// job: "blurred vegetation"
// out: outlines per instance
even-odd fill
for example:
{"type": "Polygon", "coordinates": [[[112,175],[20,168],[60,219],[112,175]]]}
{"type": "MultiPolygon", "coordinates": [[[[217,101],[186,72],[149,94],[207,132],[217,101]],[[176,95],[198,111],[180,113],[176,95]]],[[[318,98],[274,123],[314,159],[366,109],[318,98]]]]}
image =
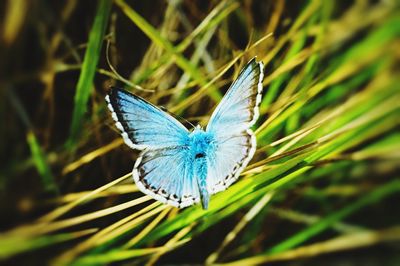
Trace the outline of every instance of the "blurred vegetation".
{"type": "Polygon", "coordinates": [[[292,265],[400,265],[400,89],[400,15],[399,2],[395,0],[324,1],[320,0],[284,1],[245,0],[201,1],[164,0],[154,1],[103,0],[93,1],[35,1],[10,0],[0,3],[0,112],[2,124],[0,128],[1,150],[0,195],[0,261],[8,265],[25,265],[180,264],[184,263],[244,265],[263,264],[270,262],[292,265]],[[238,181],[227,190],[212,197],[209,211],[196,206],[180,210],[156,202],[136,189],[130,174],[137,153],[124,145],[105,106],[104,97],[111,85],[121,86],[195,123],[205,124],[213,109],[245,63],[254,56],[265,62],[266,68],[261,116],[256,127],[258,146],[257,153],[238,181]]]}

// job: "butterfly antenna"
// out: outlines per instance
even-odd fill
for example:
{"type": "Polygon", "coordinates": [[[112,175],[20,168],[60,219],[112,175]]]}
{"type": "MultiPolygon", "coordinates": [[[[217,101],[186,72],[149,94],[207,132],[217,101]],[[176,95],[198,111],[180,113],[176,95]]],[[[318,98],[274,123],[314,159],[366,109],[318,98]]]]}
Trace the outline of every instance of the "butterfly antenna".
{"type": "Polygon", "coordinates": [[[179,117],[182,119],[192,126],[193,130],[196,126],[188,120],[182,117],[179,117]]]}
{"type": "Polygon", "coordinates": [[[160,106],[161,109],[169,114],[175,118],[179,121],[185,121],[187,123],[194,129],[196,126],[188,120],[180,116],[169,111],[169,110],[162,106],[160,106]]]}
{"type": "Polygon", "coordinates": [[[145,89],[138,85],[134,84],[128,80],[122,77],[115,69],[112,65],[109,57],[109,53],[110,43],[111,43],[110,38],[107,39],[106,54],[106,60],[109,67],[117,79],[129,86],[138,90],[140,90],[150,92],[154,92],[154,90],[145,89]]]}

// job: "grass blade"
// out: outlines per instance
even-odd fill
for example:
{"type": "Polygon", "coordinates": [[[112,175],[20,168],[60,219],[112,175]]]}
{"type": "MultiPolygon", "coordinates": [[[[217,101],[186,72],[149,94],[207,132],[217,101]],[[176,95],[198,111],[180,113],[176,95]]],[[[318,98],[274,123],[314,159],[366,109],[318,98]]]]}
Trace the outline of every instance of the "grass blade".
{"type": "Polygon", "coordinates": [[[109,14],[111,9],[112,1],[110,0],[99,0],[94,23],[89,35],[88,45],[85,54],[76,90],[74,101],[74,107],[72,121],[70,129],[70,137],[67,143],[67,147],[71,149],[79,136],[79,132],[81,131],[83,119],[87,109],[87,105],[93,86],[93,81],[100,55],[102,45],[108,21],[109,14]]]}
{"type": "Polygon", "coordinates": [[[377,202],[397,192],[398,194],[400,191],[400,180],[395,180],[384,185],[369,193],[357,200],[353,203],[335,212],[316,223],[291,237],[268,250],[267,253],[270,254],[276,254],[294,247],[302,243],[326,229],[330,227],[332,224],[337,222],[352,214],[362,208],[369,205],[377,202]]]}
{"type": "Polygon", "coordinates": [[[33,160],[38,172],[41,177],[45,192],[46,191],[58,193],[58,188],[55,181],[52,173],[45,156],[35,136],[31,130],[27,134],[27,141],[30,148],[33,160]]]}

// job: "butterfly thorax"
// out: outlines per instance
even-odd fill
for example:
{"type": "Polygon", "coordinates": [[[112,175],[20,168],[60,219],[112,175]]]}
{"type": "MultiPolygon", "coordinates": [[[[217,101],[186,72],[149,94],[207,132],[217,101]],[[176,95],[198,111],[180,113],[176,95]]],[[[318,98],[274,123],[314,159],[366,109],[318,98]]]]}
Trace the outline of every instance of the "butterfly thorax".
{"type": "Polygon", "coordinates": [[[189,152],[188,156],[193,162],[193,174],[197,181],[202,200],[203,208],[207,209],[209,200],[209,194],[207,188],[207,176],[208,168],[207,161],[208,163],[208,158],[215,148],[215,143],[213,135],[210,133],[206,132],[199,127],[197,127],[189,136],[189,152]]]}
{"type": "Polygon", "coordinates": [[[202,158],[205,158],[209,152],[215,148],[214,146],[213,148],[215,142],[212,134],[206,132],[197,126],[194,131],[190,133],[189,138],[189,144],[190,156],[191,156],[193,160],[198,160],[202,158]]]}

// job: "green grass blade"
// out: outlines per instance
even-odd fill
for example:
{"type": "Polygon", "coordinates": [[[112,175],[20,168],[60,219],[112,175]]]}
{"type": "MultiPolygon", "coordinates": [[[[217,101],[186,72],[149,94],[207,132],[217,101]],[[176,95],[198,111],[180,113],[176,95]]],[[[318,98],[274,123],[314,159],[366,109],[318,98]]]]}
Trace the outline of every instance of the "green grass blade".
{"type": "Polygon", "coordinates": [[[84,256],[73,262],[71,265],[77,266],[78,265],[102,265],[120,261],[131,261],[136,258],[157,253],[158,252],[166,252],[172,249],[180,246],[189,241],[189,239],[184,239],[179,241],[172,246],[166,247],[160,247],[137,249],[122,250],[114,249],[113,251],[107,252],[101,254],[91,255],[84,256]]]}
{"type": "Polygon", "coordinates": [[[71,126],[70,129],[70,137],[67,143],[67,148],[72,148],[72,146],[76,141],[82,128],[82,123],[87,109],[87,105],[93,86],[93,81],[100,55],[102,45],[107,25],[108,25],[108,19],[112,4],[112,0],[99,0],[94,23],[89,35],[88,45],[85,54],[78,82],[74,99],[74,108],[71,126]]]}
{"type": "Polygon", "coordinates": [[[400,192],[400,180],[394,180],[386,184],[369,193],[361,198],[357,200],[353,203],[333,213],[311,226],[298,233],[291,237],[268,250],[267,254],[273,254],[281,252],[289,249],[298,245],[302,243],[321,232],[329,228],[333,224],[354,213],[360,209],[374,203],[378,202],[383,199],[397,192],[400,192]]]}
{"type": "Polygon", "coordinates": [[[58,193],[58,188],[49,165],[48,165],[46,157],[43,151],[38,142],[36,137],[32,131],[27,132],[27,142],[29,146],[34,163],[39,174],[45,191],[53,192],[58,193]]]}
{"type": "Polygon", "coordinates": [[[4,237],[0,238],[0,259],[5,259],[27,251],[31,251],[46,247],[47,246],[55,245],[59,243],[71,240],[93,233],[96,229],[88,229],[83,231],[68,233],[64,233],[55,235],[43,236],[32,238],[27,238],[23,236],[4,237]]]}
{"type": "MultiPolygon", "coordinates": [[[[207,16],[193,31],[190,35],[186,37],[181,43],[176,46],[176,51],[179,53],[183,53],[193,41],[193,39],[198,37],[202,33],[207,30],[212,30],[212,27],[215,27],[225,20],[229,14],[233,12],[238,6],[235,2],[227,4],[223,1],[216,6],[207,16]]],[[[135,74],[131,79],[135,83],[139,84],[146,80],[160,67],[166,64],[171,63],[171,54],[163,54],[158,61],[150,65],[150,67],[140,71],[139,74],[135,74]]]]}
{"type": "MultiPolygon", "coordinates": [[[[116,3],[129,18],[156,44],[161,47],[169,54],[171,58],[175,60],[177,65],[188,74],[202,86],[207,86],[207,81],[203,74],[180,53],[167,39],[163,38],[161,34],[149,23],[141,16],[135,11],[131,8],[122,0],[116,0],[116,3]]],[[[214,101],[219,101],[221,97],[220,93],[214,88],[210,88],[207,92],[214,101]]]]}

